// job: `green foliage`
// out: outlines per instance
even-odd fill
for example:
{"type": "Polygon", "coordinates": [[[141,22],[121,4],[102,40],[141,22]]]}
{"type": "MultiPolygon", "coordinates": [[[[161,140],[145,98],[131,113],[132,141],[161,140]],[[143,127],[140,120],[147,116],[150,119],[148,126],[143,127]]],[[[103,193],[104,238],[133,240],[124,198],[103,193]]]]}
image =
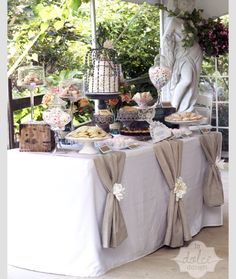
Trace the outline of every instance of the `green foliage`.
{"type": "Polygon", "coordinates": [[[153,64],[155,56],[159,50],[160,45],[159,38],[159,8],[146,4],[139,6],[128,3],[124,4],[117,0],[113,1],[106,1],[103,0],[98,3],[102,6],[106,2],[108,6],[106,10],[98,10],[98,42],[102,45],[105,39],[113,41],[114,47],[118,52],[120,61],[126,78],[134,78],[148,72],[149,67],[153,64]]]}
{"type": "Polygon", "coordinates": [[[59,71],[61,72],[57,71],[51,75],[47,76],[46,81],[48,86],[55,86],[59,85],[60,81],[62,81],[66,79],[75,78],[83,79],[83,72],[76,69],[71,70],[67,69],[63,69],[65,70],[59,71]]]}
{"type": "Polygon", "coordinates": [[[41,34],[39,38],[30,50],[22,63],[26,64],[30,61],[44,65],[47,75],[57,70],[61,70],[69,67],[71,69],[78,67],[82,68],[83,62],[83,56],[88,47],[89,29],[86,35],[83,29],[82,20],[79,16],[79,9],[82,1],[76,0],[64,0],[58,1],[52,0],[48,1],[44,0],[36,0],[30,1],[22,0],[18,1],[14,0],[9,0],[9,26],[8,60],[10,68],[26,47],[39,33],[41,34]]]}
{"type": "MultiPolygon", "coordinates": [[[[17,135],[19,132],[19,126],[20,124],[25,122],[30,121],[30,108],[26,108],[22,109],[15,111],[13,116],[14,122],[14,130],[17,135]]],[[[42,115],[43,109],[42,105],[39,105],[34,107],[34,120],[41,121],[42,119],[42,115]]]]}
{"type": "MultiPolygon", "coordinates": [[[[20,0],[17,6],[16,1],[10,0],[9,11],[9,42],[8,47],[9,69],[11,67],[26,45],[42,30],[44,31],[22,62],[26,64],[30,61],[44,65],[47,75],[53,74],[56,71],[67,69],[71,70],[77,68],[83,71],[84,58],[85,54],[90,46],[91,40],[90,13],[90,5],[77,0],[57,1],[35,0],[31,1],[31,6],[27,0],[20,0]]],[[[159,48],[159,8],[145,4],[141,6],[117,0],[111,1],[100,0],[96,1],[97,7],[98,39],[100,42],[102,36],[115,41],[115,48],[119,52],[120,58],[124,71],[128,78],[132,77],[136,77],[146,72],[151,65],[156,54],[159,48]],[[139,12],[130,25],[129,21],[139,12]]]]}

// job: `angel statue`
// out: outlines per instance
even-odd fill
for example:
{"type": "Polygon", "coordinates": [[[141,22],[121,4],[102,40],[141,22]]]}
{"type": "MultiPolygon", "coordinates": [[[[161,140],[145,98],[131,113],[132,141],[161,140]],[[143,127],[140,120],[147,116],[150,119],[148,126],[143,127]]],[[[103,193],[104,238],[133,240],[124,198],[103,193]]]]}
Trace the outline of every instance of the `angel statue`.
{"type": "MultiPolygon", "coordinates": [[[[203,56],[202,51],[197,41],[195,41],[191,47],[187,47],[183,46],[183,38],[185,37],[184,26],[184,20],[178,17],[172,17],[168,23],[163,36],[162,51],[168,62],[172,72],[171,79],[167,86],[171,97],[171,105],[176,108],[176,110],[180,112],[185,111],[193,111],[198,93],[198,85],[203,56]]],[[[168,0],[168,9],[180,13],[188,12],[191,13],[195,6],[195,0],[168,0]]],[[[187,34],[190,36],[194,34],[187,34]]]]}

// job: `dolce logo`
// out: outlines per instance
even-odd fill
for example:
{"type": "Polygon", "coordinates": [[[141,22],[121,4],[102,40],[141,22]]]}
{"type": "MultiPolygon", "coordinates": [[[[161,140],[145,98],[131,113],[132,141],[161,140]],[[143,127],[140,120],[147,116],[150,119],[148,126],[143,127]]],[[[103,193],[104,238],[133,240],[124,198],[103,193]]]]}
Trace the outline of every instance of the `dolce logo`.
{"type": "Polygon", "coordinates": [[[222,259],[217,256],[213,247],[207,247],[203,242],[199,241],[194,241],[187,247],[183,247],[181,248],[177,257],[172,260],[174,260],[178,263],[180,270],[180,272],[188,272],[190,276],[194,277],[195,278],[200,278],[204,276],[207,272],[214,272],[216,264],[222,259]]]}

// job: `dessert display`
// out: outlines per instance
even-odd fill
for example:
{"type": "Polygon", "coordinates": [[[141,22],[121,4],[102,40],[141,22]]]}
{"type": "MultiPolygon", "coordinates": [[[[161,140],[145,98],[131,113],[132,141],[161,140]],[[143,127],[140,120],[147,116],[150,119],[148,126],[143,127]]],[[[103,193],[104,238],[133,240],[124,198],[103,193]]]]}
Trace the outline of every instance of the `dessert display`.
{"type": "Polygon", "coordinates": [[[96,126],[82,126],[71,132],[65,137],[66,139],[76,141],[83,142],[83,147],[79,152],[79,153],[86,154],[94,154],[98,153],[98,151],[94,144],[97,140],[98,141],[104,140],[110,137],[105,131],[100,128],[96,126]]]}
{"type": "Polygon", "coordinates": [[[122,135],[135,136],[146,135],[150,135],[149,129],[147,128],[129,128],[126,127],[122,128],[120,132],[122,135]]]}
{"type": "Polygon", "coordinates": [[[119,110],[117,114],[117,120],[122,121],[120,122],[126,123],[136,121],[145,121],[149,123],[150,123],[155,115],[156,110],[155,109],[155,105],[153,106],[144,108],[136,107],[132,107],[126,106],[120,109],[119,110]]]}
{"type": "Polygon", "coordinates": [[[143,92],[141,93],[137,93],[133,96],[132,100],[133,100],[137,103],[140,108],[145,108],[149,105],[147,104],[150,103],[153,99],[151,94],[149,93],[151,92],[143,92]]]}
{"type": "Polygon", "coordinates": [[[98,112],[93,115],[93,120],[97,125],[97,126],[101,128],[107,132],[109,132],[109,124],[113,123],[114,119],[113,115],[109,110],[105,109],[99,109],[98,112]]]}
{"type": "Polygon", "coordinates": [[[124,122],[128,122],[133,121],[137,119],[138,119],[138,109],[135,107],[129,106],[125,106],[121,108],[120,108],[118,112],[117,113],[117,120],[124,122]]]}
{"type": "Polygon", "coordinates": [[[134,121],[128,126],[130,127],[125,127],[121,128],[120,133],[122,135],[138,137],[141,136],[150,136],[149,125],[146,121],[134,121]]]}
{"type": "Polygon", "coordinates": [[[85,94],[94,99],[105,99],[109,97],[109,95],[120,95],[119,89],[120,81],[120,67],[118,59],[118,53],[113,49],[109,46],[110,47],[102,47],[98,49],[92,49],[87,52],[85,59],[85,69],[84,84],[85,94]]]}
{"type": "Polygon", "coordinates": [[[43,67],[39,66],[38,66],[29,65],[29,66],[18,67],[18,72],[17,85],[26,88],[30,91],[30,107],[31,109],[30,114],[31,122],[34,122],[34,91],[35,87],[38,87],[44,85],[45,80],[44,71],[43,67]]]}
{"type": "Polygon", "coordinates": [[[119,112],[130,112],[128,113],[133,112],[137,112],[138,111],[136,107],[129,106],[125,106],[121,108],[120,107],[119,112]]]}
{"type": "Polygon", "coordinates": [[[178,112],[174,113],[166,117],[165,120],[170,121],[177,121],[175,122],[182,121],[196,121],[204,118],[203,117],[203,116],[199,114],[192,112],[178,112]]]}
{"type": "Polygon", "coordinates": [[[62,81],[59,86],[60,90],[59,91],[59,97],[65,100],[69,100],[75,102],[79,100],[79,99],[83,97],[82,90],[82,81],[78,79],[73,79],[70,79],[62,81]]]}
{"type": "Polygon", "coordinates": [[[89,84],[89,92],[92,93],[111,94],[118,93],[119,87],[119,78],[118,71],[119,73],[118,65],[116,65],[111,61],[103,60],[105,61],[95,61],[93,76],[90,77],[89,84]]]}
{"type": "Polygon", "coordinates": [[[43,84],[43,80],[41,80],[39,76],[34,72],[29,72],[28,75],[25,76],[23,82],[24,85],[29,85],[33,83],[35,83],[37,85],[41,85],[43,84]]]}
{"type": "Polygon", "coordinates": [[[26,87],[33,86],[37,86],[44,85],[44,80],[45,80],[43,67],[30,65],[31,66],[20,67],[18,70],[18,80],[17,82],[18,86],[26,87]]]}
{"type": "Polygon", "coordinates": [[[52,129],[64,129],[65,125],[69,123],[71,121],[71,117],[69,113],[65,111],[60,107],[55,106],[55,107],[50,108],[43,112],[43,119],[46,123],[50,125],[52,129]]]}
{"type": "Polygon", "coordinates": [[[105,131],[100,128],[96,126],[82,126],[73,131],[66,135],[68,136],[65,137],[76,139],[103,139],[108,135],[105,131]]]}

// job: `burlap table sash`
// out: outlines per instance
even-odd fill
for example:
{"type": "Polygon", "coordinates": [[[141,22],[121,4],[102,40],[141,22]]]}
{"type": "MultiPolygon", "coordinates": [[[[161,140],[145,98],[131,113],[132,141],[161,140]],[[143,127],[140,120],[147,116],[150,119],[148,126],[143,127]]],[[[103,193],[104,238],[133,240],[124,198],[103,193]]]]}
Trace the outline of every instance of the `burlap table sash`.
{"type": "Polygon", "coordinates": [[[209,164],[206,175],[204,181],[203,189],[203,193],[204,203],[210,207],[221,206],[224,202],[224,197],[221,176],[217,163],[218,160],[220,160],[222,141],[222,134],[218,132],[211,132],[211,133],[200,136],[200,141],[202,149],[204,153],[209,164]]]}
{"type": "Polygon", "coordinates": [[[102,244],[104,248],[116,247],[120,245],[124,239],[128,236],[126,226],[120,206],[119,201],[120,198],[119,193],[117,195],[115,188],[123,186],[120,184],[124,168],[126,155],[124,152],[113,152],[105,155],[97,156],[93,159],[97,170],[97,172],[104,187],[107,192],[106,202],[105,207],[102,228],[102,244]]]}
{"type": "Polygon", "coordinates": [[[159,163],[160,167],[168,185],[170,192],[169,202],[167,216],[167,227],[165,237],[164,244],[173,248],[182,246],[184,243],[184,241],[188,241],[192,238],[186,216],[183,202],[182,198],[176,198],[175,187],[177,182],[180,177],[181,170],[182,156],[183,143],[180,141],[174,140],[176,141],[163,141],[158,143],[154,145],[154,150],[156,158],[159,163]]]}

